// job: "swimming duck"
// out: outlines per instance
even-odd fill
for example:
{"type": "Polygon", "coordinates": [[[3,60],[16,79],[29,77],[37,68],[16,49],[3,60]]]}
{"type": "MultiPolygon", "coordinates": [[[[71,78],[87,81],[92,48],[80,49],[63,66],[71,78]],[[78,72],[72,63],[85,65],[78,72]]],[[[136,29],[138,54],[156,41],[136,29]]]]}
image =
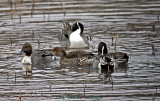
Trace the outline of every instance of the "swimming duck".
{"type": "Polygon", "coordinates": [[[107,54],[112,57],[119,63],[129,62],[128,61],[129,57],[128,56],[126,53],[120,52],[112,52],[108,53],[107,46],[104,42],[100,42],[98,46],[98,52],[99,56],[101,54],[107,54]]]}
{"type": "Polygon", "coordinates": [[[81,50],[74,51],[67,53],[66,54],[65,50],[59,47],[55,47],[51,52],[51,55],[54,56],[60,56],[60,64],[65,65],[76,65],[80,66],[92,64],[92,63],[94,59],[94,57],[92,53],[94,52],[88,52],[81,50]]]}
{"type": "Polygon", "coordinates": [[[19,55],[23,55],[21,54],[25,53],[25,55],[23,59],[22,60],[23,67],[22,68],[23,70],[32,71],[32,67],[35,67],[39,69],[40,71],[40,69],[44,69],[44,66],[49,65],[49,63],[52,63],[52,61],[51,57],[43,57],[40,55],[45,53],[45,55],[48,51],[48,53],[52,50],[46,50],[48,49],[44,50],[44,49],[42,50],[38,49],[34,49],[34,50],[33,52],[32,47],[30,43],[27,42],[23,44],[22,47],[21,51],[17,54],[19,55]]]}
{"type": "Polygon", "coordinates": [[[84,27],[81,23],[77,22],[72,25],[72,28],[68,22],[65,22],[64,24],[63,22],[62,31],[59,36],[59,41],[60,39],[61,44],[62,47],[73,48],[89,48],[89,44],[87,40],[83,34],[84,27]],[[66,45],[62,45],[63,43],[66,45]],[[64,41],[66,42],[63,42],[64,41]]]}
{"type": "Polygon", "coordinates": [[[98,70],[99,74],[101,74],[101,70],[103,69],[108,71],[109,72],[114,70],[117,65],[116,60],[115,62],[114,58],[107,54],[108,52],[106,44],[102,43],[101,42],[98,46],[98,55],[95,60],[93,64],[93,66],[95,69],[98,65],[98,70]]]}
{"type": "Polygon", "coordinates": [[[31,67],[32,63],[31,58],[32,51],[32,47],[30,43],[26,42],[26,43],[22,45],[22,50],[17,54],[19,55],[23,55],[21,54],[25,53],[25,55],[22,61],[22,62],[25,67],[26,71],[31,71],[32,68],[31,67]]]}

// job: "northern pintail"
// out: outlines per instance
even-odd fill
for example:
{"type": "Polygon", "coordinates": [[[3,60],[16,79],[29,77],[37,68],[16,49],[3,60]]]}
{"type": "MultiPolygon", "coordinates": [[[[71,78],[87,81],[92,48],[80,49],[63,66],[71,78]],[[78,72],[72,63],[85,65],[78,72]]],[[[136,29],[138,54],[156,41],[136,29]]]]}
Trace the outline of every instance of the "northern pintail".
{"type": "Polygon", "coordinates": [[[104,42],[100,42],[98,48],[98,54],[107,54],[112,57],[119,63],[123,63],[128,62],[129,57],[128,56],[126,53],[120,52],[110,52],[109,54],[107,47],[107,46],[104,42]]]}
{"type": "Polygon", "coordinates": [[[32,67],[35,67],[39,69],[44,69],[45,66],[52,62],[52,61],[51,57],[42,57],[42,54],[47,54],[48,51],[48,53],[52,50],[46,50],[34,49],[33,51],[31,44],[27,42],[23,44],[22,47],[21,51],[17,54],[19,55],[23,55],[21,54],[25,53],[25,55],[23,59],[22,58],[22,62],[23,66],[22,69],[28,71],[32,71],[32,67]]]}
{"type": "MultiPolygon", "coordinates": [[[[32,47],[30,43],[26,42],[26,43],[22,45],[22,49],[21,50],[18,54],[19,55],[23,55],[21,54],[25,53],[25,55],[22,61],[23,64],[26,71],[32,71],[32,63],[31,59],[32,51],[32,47]]],[[[23,68],[22,67],[22,69],[23,69],[23,68]]]]}
{"type": "Polygon", "coordinates": [[[96,66],[98,66],[100,72],[101,70],[102,69],[106,69],[109,71],[107,72],[114,70],[117,65],[116,60],[115,62],[114,58],[107,54],[108,52],[106,44],[102,42],[100,42],[98,46],[98,55],[95,60],[94,62],[94,66],[93,64],[94,68],[96,66]]]}
{"type": "Polygon", "coordinates": [[[84,28],[84,26],[79,22],[74,23],[71,28],[70,24],[68,22],[64,22],[66,23],[63,23],[62,30],[59,36],[58,35],[59,39],[60,43],[61,41],[61,45],[62,47],[73,48],[89,48],[89,44],[87,40],[83,34],[84,28]]]}
{"type": "Polygon", "coordinates": [[[59,47],[55,47],[51,52],[51,55],[54,56],[60,56],[60,64],[65,65],[72,65],[81,66],[88,65],[92,65],[94,58],[93,54],[92,53],[94,52],[89,52],[81,50],[73,51],[72,51],[68,53],[65,52],[65,50],[59,47]]]}

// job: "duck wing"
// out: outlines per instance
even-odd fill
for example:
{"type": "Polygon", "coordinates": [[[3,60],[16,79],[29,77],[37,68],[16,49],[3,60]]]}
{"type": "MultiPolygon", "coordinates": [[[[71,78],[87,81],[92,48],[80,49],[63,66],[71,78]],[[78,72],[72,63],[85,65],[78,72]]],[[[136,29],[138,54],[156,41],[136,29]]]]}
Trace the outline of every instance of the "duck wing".
{"type": "Polygon", "coordinates": [[[127,54],[122,52],[110,52],[112,53],[108,53],[116,59],[127,59],[128,61],[129,58],[127,54]]]}
{"type": "Polygon", "coordinates": [[[69,52],[66,56],[68,58],[75,58],[88,56],[92,55],[93,52],[88,52],[80,50],[76,51],[69,52]]]}
{"type": "Polygon", "coordinates": [[[58,38],[60,42],[63,41],[65,41],[69,39],[69,36],[71,32],[71,27],[69,23],[68,22],[64,22],[62,26],[62,28],[61,33],[58,34],[58,38]]]}
{"type": "Polygon", "coordinates": [[[69,36],[71,32],[71,27],[69,23],[68,22],[64,22],[62,26],[62,33],[68,35],[69,36]]]}

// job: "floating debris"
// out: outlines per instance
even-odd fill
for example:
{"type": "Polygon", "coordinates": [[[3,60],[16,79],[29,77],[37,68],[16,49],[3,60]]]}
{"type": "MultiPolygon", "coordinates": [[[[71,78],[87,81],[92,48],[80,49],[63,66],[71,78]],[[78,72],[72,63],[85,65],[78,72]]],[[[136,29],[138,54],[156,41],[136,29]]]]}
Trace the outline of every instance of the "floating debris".
{"type": "MultiPolygon", "coordinates": [[[[158,25],[158,22],[142,22],[140,23],[128,23],[128,29],[132,31],[144,31],[148,30],[152,31],[156,31],[156,25],[158,25]]],[[[158,18],[158,20],[159,20],[159,19],[158,18]]]]}

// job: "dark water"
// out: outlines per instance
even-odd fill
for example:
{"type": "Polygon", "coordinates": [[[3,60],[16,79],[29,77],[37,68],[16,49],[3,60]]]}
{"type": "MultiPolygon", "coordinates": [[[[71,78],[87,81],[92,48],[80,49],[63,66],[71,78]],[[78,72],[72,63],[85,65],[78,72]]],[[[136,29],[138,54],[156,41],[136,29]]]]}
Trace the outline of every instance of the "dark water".
{"type": "Polygon", "coordinates": [[[23,101],[34,100],[74,100],[102,100],[106,101],[117,100],[152,100],[159,101],[160,99],[160,46],[160,25],[159,21],[160,17],[160,0],[79,0],[66,0],[68,1],[60,0],[1,0],[0,3],[0,73],[0,100],[20,100],[20,96],[23,101]],[[114,73],[110,74],[104,73],[100,74],[91,67],[63,67],[53,63],[50,65],[44,65],[43,69],[33,68],[32,75],[27,77],[25,77],[22,71],[21,64],[22,56],[15,55],[21,50],[21,45],[26,42],[30,42],[34,49],[46,49],[58,46],[60,45],[57,38],[57,34],[60,32],[63,20],[71,23],[71,24],[77,21],[83,23],[85,27],[84,33],[88,36],[92,36],[96,48],[100,41],[106,42],[110,51],[115,51],[114,47],[111,40],[112,36],[114,36],[114,44],[117,37],[116,47],[116,51],[126,52],[130,57],[128,64],[128,66],[117,67],[114,73]],[[40,48],[38,46],[36,37],[40,37],[40,48]]]}

